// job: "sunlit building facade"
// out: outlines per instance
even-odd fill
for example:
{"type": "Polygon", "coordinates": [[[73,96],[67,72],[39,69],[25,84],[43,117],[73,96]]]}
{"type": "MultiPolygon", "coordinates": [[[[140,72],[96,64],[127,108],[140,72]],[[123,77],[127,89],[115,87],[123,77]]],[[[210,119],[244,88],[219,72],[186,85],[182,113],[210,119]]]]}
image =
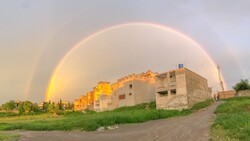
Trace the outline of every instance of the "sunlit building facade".
{"type": "Polygon", "coordinates": [[[116,83],[112,84],[112,92],[113,90],[111,97],[112,101],[111,105],[109,105],[108,109],[114,109],[125,106],[132,106],[143,103],[148,103],[152,101],[155,101],[155,89],[154,84],[155,82],[154,77],[158,74],[151,71],[147,71],[146,73],[134,74],[132,74],[123,78],[119,79],[116,83]]]}
{"type": "Polygon", "coordinates": [[[100,81],[97,86],[93,88],[93,91],[89,92],[85,95],[84,96],[80,96],[80,98],[75,100],[74,103],[74,110],[80,110],[80,111],[88,109],[98,111],[100,111],[100,104],[99,100],[100,96],[105,95],[109,96],[112,94],[112,90],[111,87],[110,82],[106,82],[100,81]]]}

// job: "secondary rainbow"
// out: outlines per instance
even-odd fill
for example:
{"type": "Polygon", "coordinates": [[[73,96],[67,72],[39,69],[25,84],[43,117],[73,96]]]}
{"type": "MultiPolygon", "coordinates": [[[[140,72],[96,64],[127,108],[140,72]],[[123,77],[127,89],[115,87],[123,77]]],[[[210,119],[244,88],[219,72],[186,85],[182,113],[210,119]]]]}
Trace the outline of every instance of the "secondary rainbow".
{"type": "MultiPolygon", "coordinates": [[[[63,57],[59,62],[55,68],[50,78],[50,80],[47,89],[45,100],[47,101],[52,97],[51,92],[55,78],[56,75],[61,66],[71,53],[73,52],[90,39],[95,37],[96,36],[105,32],[108,31],[119,28],[127,26],[145,26],[158,28],[163,30],[166,31],[174,33],[179,36],[184,38],[194,44],[195,46],[200,48],[212,64],[216,67],[216,65],[213,60],[204,50],[201,45],[196,42],[195,40],[188,36],[172,28],[167,27],[159,24],[151,23],[142,23],[136,22],[134,23],[129,23],[121,24],[110,27],[104,29],[94,33],[88,36],[82,40],[70,49],[63,57]]],[[[226,89],[226,84],[224,80],[223,75],[222,78],[224,82],[225,87],[226,89]]]]}

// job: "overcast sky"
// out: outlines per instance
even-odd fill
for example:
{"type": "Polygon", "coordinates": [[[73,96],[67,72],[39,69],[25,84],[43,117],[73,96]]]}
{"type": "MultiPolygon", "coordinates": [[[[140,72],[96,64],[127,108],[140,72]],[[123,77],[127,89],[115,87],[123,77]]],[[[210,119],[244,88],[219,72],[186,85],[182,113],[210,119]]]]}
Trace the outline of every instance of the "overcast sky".
{"type": "Polygon", "coordinates": [[[106,31],[97,35],[85,42],[76,50],[69,55],[58,71],[55,92],[55,98],[63,98],[63,100],[73,100],[86,92],[91,90],[99,80],[109,81],[113,82],[120,77],[134,72],[137,73],[149,70],[162,72],[174,69],[178,63],[183,63],[189,68],[207,77],[211,87],[218,84],[215,80],[216,75],[214,72],[210,74],[208,72],[214,66],[210,63],[206,53],[211,57],[216,64],[220,64],[223,75],[229,90],[238,80],[250,78],[250,44],[249,40],[250,34],[250,1],[246,0],[211,0],[207,1],[189,0],[114,0],[109,0],[101,1],[93,0],[89,1],[85,0],[44,0],[40,1],[36,0],[0,0],[0,72],[0,103],[13,99],[25,100],[26,99],[36,102],[40,102],[44,100],[49,81],[57,65],[67,52],[78,43],[90,35],[113,26],[131,23],[141,23],[138,25],[133,25],[125,26],[106,31]],[[149,23],[166,27],[178,32],[178,34],[172,31],[164,30],[155,26],[147,26],[142,24],[149,23]],[[179,35],[179,33],[187,36],[195,41],[202,46],[202,49],[185,38],[179,35]]]}

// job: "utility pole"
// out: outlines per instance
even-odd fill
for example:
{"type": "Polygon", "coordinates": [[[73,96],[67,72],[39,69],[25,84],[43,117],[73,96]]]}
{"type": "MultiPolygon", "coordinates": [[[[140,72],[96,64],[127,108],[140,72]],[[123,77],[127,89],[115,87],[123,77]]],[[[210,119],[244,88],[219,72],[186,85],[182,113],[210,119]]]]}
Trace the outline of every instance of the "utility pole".
{"type": "Polygon", "coordinates": [[[223,82],[221,78],[221,74],[220,67],[219,64],[217,67],[218,71],[219,79],[222,91],[224,91],[224,87],[223,82]]]}
{"type": "Polygon", "coordinates": [[[221,73],[219,63],[217,66],[219,79],[221,87],[222,93],[224,94],[224,98],[225,98],[224,87],[223,82],[221,78],[221,73]]]}

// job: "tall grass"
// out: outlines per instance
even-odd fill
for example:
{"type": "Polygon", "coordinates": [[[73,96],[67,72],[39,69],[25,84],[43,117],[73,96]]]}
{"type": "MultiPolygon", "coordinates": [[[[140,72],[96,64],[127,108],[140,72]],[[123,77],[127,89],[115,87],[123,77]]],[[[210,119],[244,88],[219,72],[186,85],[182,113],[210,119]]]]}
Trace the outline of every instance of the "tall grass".
{"type": "Polygon", "coordinates": [[[19,114],[18,113],[10,112],[0,112],[0,117],[7,117],[18,116],[19,114]]]}
{"type": "MultiPolygon", "coordinates": [[[[76,130],[93,131],[101,127],[106,127],[118,124],[137,123],[145,122],[151,120],[167,118],[179,116],[184,116],[192,113],[191,110],[184,110],[180,111],[176,110],[156,110],[156,105],[155,101],[150,103],[140,104],[135,106],[118,108],[112,111],[109,111],[98,113],[91,111],[87,111],[86,113],[78,112],[68,112],[61,115],[55,117],[51,114],[30,115],[26,116],[15,117],[9,118],[0,118],[0,130],[14,130],[18,129],[25,130],[34,130],[38,131],[49,130],[76,130]]],[[[201,102],[195,105],[192,110],[197,110],[208,106],[212,103],[209,99],[208,101],[201,102]]]]}
{"type": "Polygon", "coordinates": [[[250,139],[250,108],[249,110],[250,104],[250,97],[238,97],[234,98],[231,98],[226,100],[226,102],[219,106],[218,107],[215,112],[217,114],[217,118],[212,126],[211,131],[214,139],[217,135],[224,139],[230,138],[233,139],[245,141],[249,141],[250,139]],[[220,131],[220,134],[216,133],[216,132],[220,131]]]}
{"type": "Polygon", "coordinates": [[[109,111],[105,112],[97,113],[90,112],[84,113],[77,112],[66,115],[62,117],[56,118],[52,118],[54,117],[32,120],[18,120],[18,119],[14,122],[4,121],[6,122],[0,120],[0,130],[14,130],[18,129],[27,130],[35,130],[39,131],[46,130],[76,130],[93,131],[101,127],[105,127],[114,125],[118,124],[137,123],[153,120],[173,117],[178,116],[182,116],[190,114],[192,112],[189,110],[178,111],[176,110],[156,110],[154,107],[154,103],[149,104],[143,104],[131,107],[125,107],[117,109],[113,111],[109,111]]]}
{"type": "Polygon", "coordinates": [[[214,99],[207,99],[207,100],[197,103],[192,106],[191,110],[198,110],[203,109],[210,106],[214,101],[212,100],[214,99]]]}

